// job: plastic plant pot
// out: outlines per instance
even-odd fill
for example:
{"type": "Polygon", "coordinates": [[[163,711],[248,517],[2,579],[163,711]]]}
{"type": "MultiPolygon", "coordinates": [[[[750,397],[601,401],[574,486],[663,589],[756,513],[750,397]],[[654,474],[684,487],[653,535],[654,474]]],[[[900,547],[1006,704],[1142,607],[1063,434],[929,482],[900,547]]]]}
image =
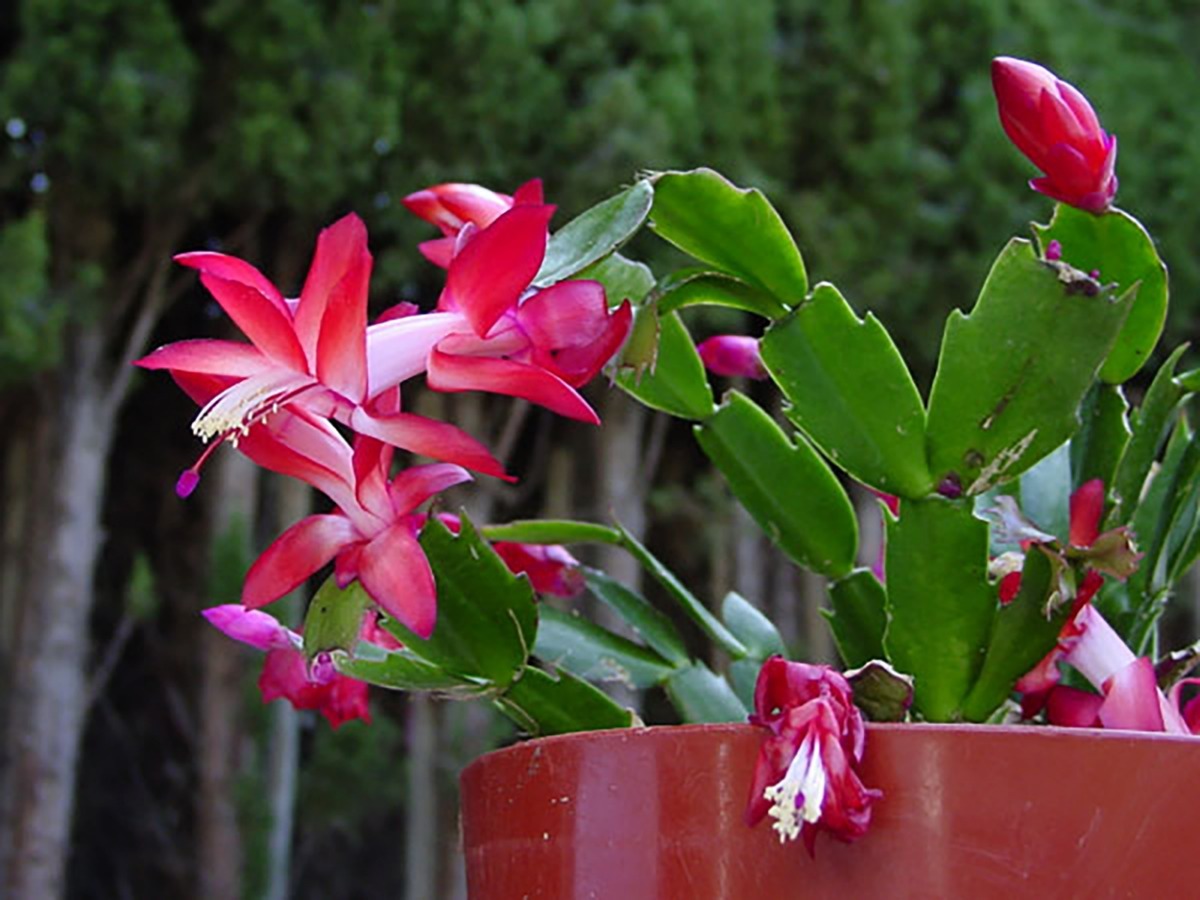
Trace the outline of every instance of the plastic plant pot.
{"type": "Polygon", "coordinates": [[[686,898],[858,898],[1171,897],[1200,896],[1194,853],[1194,817],[1200,802],[1200,741],[1184,737],[1087,729],[928,725],[870,725],[862,774],[865,784],[883,789],[868,835],[850,845],[820,834],[812,858],[799,841],[781,845],[767,820],[750,830],[742,819],[762,731],[743,725],[664,727],[575,734],[530,741],[488,754],[471,764],[462,774],[462,828],[471,900],[596,898],[622,900],[686,898]]]}

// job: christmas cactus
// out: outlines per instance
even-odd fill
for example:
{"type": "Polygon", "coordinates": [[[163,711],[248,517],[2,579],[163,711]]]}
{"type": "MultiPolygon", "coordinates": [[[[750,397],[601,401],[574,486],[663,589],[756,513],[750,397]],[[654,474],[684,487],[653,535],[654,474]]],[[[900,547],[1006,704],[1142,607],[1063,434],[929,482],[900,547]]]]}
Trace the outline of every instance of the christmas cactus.
{"type": "MultiPolygon", "coordinates": [[[[684,722],[752,721],[768,731],[747,818],[773,817],[782,840],[823,827],[848,840],[865,831],[876,792],[857,781],[866,719],[985,722],[1025,717],[1058,723],[1190,733],[1200,727],[1200,707],[1181,696],[1200,651],[1159,647],[1155,627],[1176,584],[1200,553],[1200,449],[1188,417],[1200,371],[1180,371],[1183,346],[1168,355],[1142,392],[1123,387],[1148,364],[1167,315],[1167,273],[1145,228],[1114,205],[1116,144],[1078,90],[1031,62],[1002,58],[992,64],[1002,129],[1042,173],[1030,186],[1057,202],[1048,220],[1003,246],[975,299],[948,313],[932,386],[924,397],[884,323],[826,282],[811,283],[799,247],[767,197],[708,170],[652,172],[556,230],[538,181],[507,195],[477,185],[443,184],[410,195],[408,208],[442,232],[419,249],[446,277],[434,309],[400,305],[368,324],[366,302],[371,263],[364,226],[351,215],[322,232],[301,297],[289,300],[247,262],[208,252],[181,256],[252,343],[189,341],[158,349],[140,364],[168,370],[201,408],[193,429],[213,447],[225,441],[265,467],[303,480],[325,494],[335,508],[288,528],[250,569],[240,601],[209,612],[211,623],[269,654],[262,691],[325,712],[333,723],[367,715],[363,684],[490,701],[532,735],[637,725],[636,717],[595,685],[614,678],[633,688],[663,687],[684,722]],[[789,662],[778,630],[751,602],[734,593],[712,604],[698,596],[618,522],[534,521],[486,524],[424,509],[441,490],[475,477],[509,477],[487,448],[454,425],[403,411],[404,383],[421,375],[434,391],[486,391],[527,399],[565,417],[599,422],[578,390],[606,367],[612,382],[650,408],[694,423],[694,439],[744,508],[785,555],[827,582],[827,618],[847,672],[789,662]],[[673,616],[601,571],[580,565],[565,546],[607,543],[630,554],[676,607],[673,616]],[[699,304],[728,307],[760,318],[762,333],[693,340],[684,313],[699,304]],[[332,570],[298,634],[258,610],[332,563],[332,570]],[[878,495],[886,547],[876,568],[859,565],[858,519],[849,491],[864,487],[878,495]],[[630,626],[634,639],[536,601],[539,591],[569,596],[586,587],[630,626]],[[644,227],[690,259],[684,268],[659,274],[621,250],[644,227]],[[709,376],[766,379],[783,398],[782,420],[737,388],[716,397],[709,376]],[[689,619],[720,653],[698,658],[678,627],[689,619]],[[417,452],[435,462],[397,469],[394,450],[417,452]]],[[[180,477],[180,494],[197,487],[199,464],[180,477]]]]}

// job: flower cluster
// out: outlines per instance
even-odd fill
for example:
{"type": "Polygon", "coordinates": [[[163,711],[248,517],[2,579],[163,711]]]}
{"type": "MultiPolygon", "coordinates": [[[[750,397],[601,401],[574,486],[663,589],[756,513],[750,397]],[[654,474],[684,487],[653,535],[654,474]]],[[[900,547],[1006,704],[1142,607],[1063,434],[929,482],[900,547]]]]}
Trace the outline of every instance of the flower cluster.
{"type": "MultiPolygon", "coordinates": [[[[483,391],[522,398],[578,420],[599,423],[597,415],[578,392],[618,350],[631,328],[631,308],[627,301],[610,312],[603,286],[591,280],[564,281],[540,288],[532,284],[545,256],[553,207],[544,203],[540,182],[533,181],[509,197],[472,186],[439,185],[407,197],[408,208],[442,229],[445,238],[421,246],[426,256],[447,271],[437,309],[421,314],[413,304],[398,304],[368,323],[368,297],[372,260],[363,223],[352,213],[322,231],[299,298],[288,298],[252,264],[217,252],[192,252],[175,258],[200,273],[200,281],[249,341],[187,340],[161,347],[137,362],[142,368],[166,370],[200,408],[191,428],[209,446],[177,482],[177,493],[185,497],[197,487],[202,464],[225,441],[265,468],[302,480],[329,497],[334,510],[305,517],[281,534],[249,569],[240,601],[248,612],[275,601],[331,562],[339,588],[357,581],[378,607],[423,639],[433,634],[437,617],[435,578],[417,537],[426,517],[418,509],[443,490],[471,479],[473,472],[512,480],[486,446],[454,425],[408,412],[401,406],[401,385],[424,373],[427,385],[437,391],[483,391]],[[437,460],[393,471],[396,448],[437,460]]],[[[362,714],[341,676],[314,664],[303,674],[292,636],[276,630],[265,644],[263,619],[236,619],[226,610],[211,621],[241,638],[245,622],[255,622],[251,643],[269,651],[263,696],[288,696],[297,706],[324,709],[332,722],[362,714]],[[326,698],[333,696],[341,712],[330,714],[326,698]]],[[[574,559],[559,548],[508,546],[500,549],[514,570],[529,572],[537,588],[563,593],[578,590],[574,559]]]]}

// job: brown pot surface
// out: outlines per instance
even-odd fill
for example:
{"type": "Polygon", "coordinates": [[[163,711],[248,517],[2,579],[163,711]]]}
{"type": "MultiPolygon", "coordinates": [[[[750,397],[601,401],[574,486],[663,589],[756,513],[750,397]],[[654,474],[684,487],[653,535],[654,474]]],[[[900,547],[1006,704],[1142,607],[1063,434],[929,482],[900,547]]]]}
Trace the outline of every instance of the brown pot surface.
{"type": "Polygon", "coordinates": [[[597,898],[603,900],[742,898],[1068,898],[1197,896],[1194,818],[1200,803],[1200,739],[1084,729],[929,725],[870,725],[861,775],[866,785],[883,789],[868,835],[849,846],[821,833],[812,859],[799,841],[781,845],[767,820],[747,829],[742,816],[763,731],[744,724],[627,729],[534,740],[485,755],[462,774],[462,830],[472,900],[597,898]]]}

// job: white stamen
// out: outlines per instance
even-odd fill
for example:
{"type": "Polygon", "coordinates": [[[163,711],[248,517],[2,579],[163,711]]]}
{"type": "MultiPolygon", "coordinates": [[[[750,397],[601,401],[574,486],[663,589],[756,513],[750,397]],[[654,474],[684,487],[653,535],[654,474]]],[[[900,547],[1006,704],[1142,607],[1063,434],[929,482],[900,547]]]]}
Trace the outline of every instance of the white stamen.
{"type": "Polygon", "coordinates": [[[231,386],[214,397],[202,408],[192,424],[192,431],[206,442],[219,435],[229,434],[235,448],[237,437],[248,435],[251,426],[279,408],[279,404],[298,389],[313,383],[311,376],[293,372],[276,370],[247,378],[231,386]]]}
{"type": "Polygon", "coordinates": [[[780,843],[799,837],[802,822],[815,823],[820,819],[827,777],[811,731],[804,738],[796,754],[782,779],[764,790],[764,798],[773,802],[767,814],[775,820],[772,827],[779,834],[780,843]],[[803,798],[802,804],[798,809],[796,801],[798,796],[803,798]]]}

